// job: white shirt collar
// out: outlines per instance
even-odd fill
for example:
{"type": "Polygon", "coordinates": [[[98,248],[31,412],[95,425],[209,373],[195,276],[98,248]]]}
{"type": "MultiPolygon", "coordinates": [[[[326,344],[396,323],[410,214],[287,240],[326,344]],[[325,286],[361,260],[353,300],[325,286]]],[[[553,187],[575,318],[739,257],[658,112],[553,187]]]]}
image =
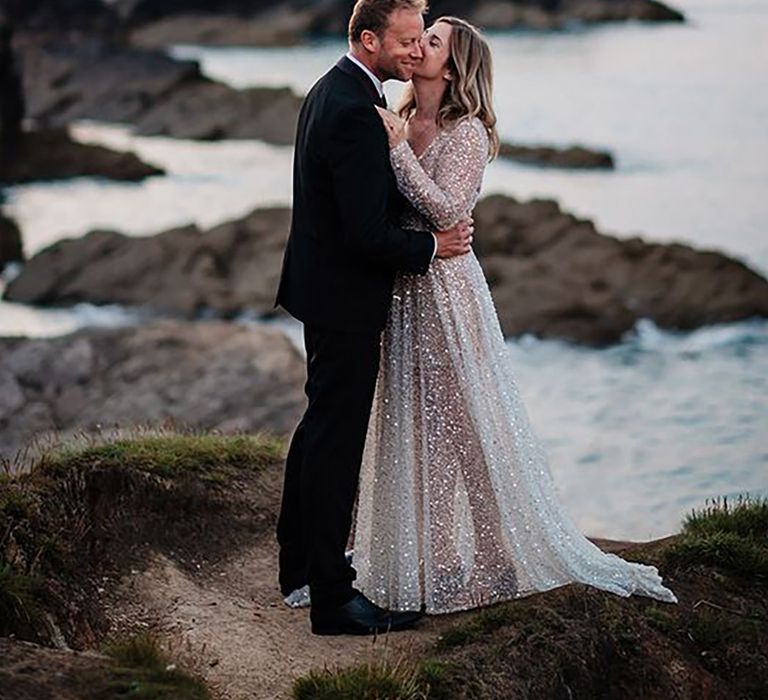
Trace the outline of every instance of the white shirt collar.
{"type": "Polygon", "coordinates": [[[370,71],[370,69],[357,59],[351,52],[347,52],[346,57],[362,69],[369,77],[373,83],[379,95],[383,97],[384,93],[383,83],[370,71]]]}

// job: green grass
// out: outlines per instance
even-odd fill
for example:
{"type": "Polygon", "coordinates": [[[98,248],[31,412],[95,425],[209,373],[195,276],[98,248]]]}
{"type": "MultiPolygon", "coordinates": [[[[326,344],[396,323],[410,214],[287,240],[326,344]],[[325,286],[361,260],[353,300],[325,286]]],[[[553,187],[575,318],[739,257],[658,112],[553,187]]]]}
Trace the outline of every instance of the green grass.
{"type": "Polygon", "coordinates": [[[92,466],[105,467],[116,466],[132,468],[168,477],[194,475],[209,481],[224,482],[238,470],[247,469],[258,471],[283,457],[284,445],[280,439],[267,435],[224,435],[190,432],[140,435],[126,439],[117,439],[98,444],[81,446],[76,444],[53,449],[46,453],[38,466],[51,470],[65,470],[73,466],[81,468],[92,466]]]}
{"type": "Polygon", "coordinates": [[[204,682],[178,668],[163,651],[155,638],[147,633],[132,638],[111,643],[105,647],[104,651],[113,661],[115,665],[107,682],[110,697],[121,697],[148,700],[209,700],[211,696],[204,682]]]}
{"type": "Polygon", "coordinates": [[[541,634],[563,632],[567,623],[552,609],[545,607],[534,607],[523,601],[496,605],[492,607],[479,609],[470,619],[456,624],[443,633],[437,643],[437,649],[442,650],[463,646],[481,640],[490,633],[498,629],[512,625],[516,627],[517,633],[523,638],[541,634]]]}
{"type": "Polygon", "coordinates": [[[680,537],[661,553],[667,565],[679,568],[687,568],[703,565],[717,568],[729,574],[751,579],[761,584],[768,584],[768,499],[756,499],[740,496],[735,505],[728,502],[726,498],[711,501],[702,509],[692,511],[685,519],[680,537]]]}
{"type": "Polygon", "coordinates": [[[762,498],[754,499],[747,496],[739,496],[735,505],[728,502],[727,497],[706,502],[705,507],[699,510],[694,509],[683,521],[683,534],[704,536],[719,533],[731,533],[741,537],[768,538],[768,498],[762,498]]]}
{"type": "Polygon", "coordinates": [[[765,628],[767,620],[752,619],[748,617],[734,615],[726,611],[712,610],[705,608],[696,613],[691,619],[688,629],[691,639],[701,648],[707,650],[722,648],[735,644],[757,644],[759,636],[765,628]]]}
{"type": "MultiPolygon", "coordinates": [[[[367,663],[347,668],[315,670],[295,681],[293,687],[293,696],[295,700],[427,700],[429,696],[429,685],[419,667],[403,660],[394,663],[386,662],[367,663]]],[[[429,670],[433,675],[439,673],[435,667],[429,670]]]]}
{"type": "MultiPolygon", "coordinates": [[[[162,429],[134,429],[119,436],[77,436],[63,445],[51,445],[24,471],[3,470],[0,485],[0,634],[16,633],[33,642],[45,638],[47,626],[38,624],[44,613],[60,621],[77,612],[84,614],[94,600],[77,592],[94,551],[90,548],[94,537],[99,542],[111,540],[102,533],[117,527],[114,536],[119,542],[119,528],[127,526],[134,530],[145,525],[162,540],[163,530],[156,524],[174,516],[162,509],[164,503],[174,504],[177,493],[183,508],[189,506],[189,492],[204,509],[210,503],[230,503],[227,493],[240,488],[246,477],[257,474],[282,459],[284,447],[281,440],[267,435],[225,435],[195,431],[182,432],[162,429]],[[148,512],[141,511],[145,492],[133,489],[134,477],[149,473],[173,480],[178,489],[168,489],[165,482],[153,490],[163,497],[156,501],[148,501],[148,512]],[[224,500],[216,501],[220,485],[227,486],[224,500]],[[104,470],[107,474],[91,480],[91,472],[104,470]],[[213,489],[199,489],[196,482],[218,487],[213,489]],[[71,606],[65,598],[79,601],[71,606]]],[[[157,480],[140,478],[141,483],[157,480]]],[[[223,509],[216,517],[225,517],[223,509]]]]}
{"type": "Polygon", "coordinates": [[[678,618],[667,610],[656,605],[650,605],[644,612],[645,616],[653,627],[666,634],[672,634],[677,630],[679,625],[678,618]]]}

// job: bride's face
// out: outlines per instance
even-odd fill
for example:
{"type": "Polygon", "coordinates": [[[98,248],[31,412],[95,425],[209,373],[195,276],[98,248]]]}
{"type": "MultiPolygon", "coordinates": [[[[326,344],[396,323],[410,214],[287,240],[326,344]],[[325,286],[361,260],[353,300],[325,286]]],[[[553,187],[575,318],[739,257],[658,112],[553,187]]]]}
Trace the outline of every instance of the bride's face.
{"type": "Polygon", "coordinates": [[[444,22],[438,22],[423,33],[422,40],[423,59],[415,66],[414,77],[426,79],[445,79],[448,74],[448,62],[450,55],[450,42],[452,30],[452,26],[444,22]]]}

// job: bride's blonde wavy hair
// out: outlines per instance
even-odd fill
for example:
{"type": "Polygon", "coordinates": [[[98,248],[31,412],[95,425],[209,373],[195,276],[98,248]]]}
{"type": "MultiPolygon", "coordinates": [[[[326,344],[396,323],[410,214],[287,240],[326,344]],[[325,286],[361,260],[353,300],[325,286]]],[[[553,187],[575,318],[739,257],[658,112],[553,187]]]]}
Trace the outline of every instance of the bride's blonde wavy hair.
{"type": "MultiPolygon", "coordinates": [[[[437,19],[434,23],[443,22],[452,26],[449,51],[448,68],[452,77],[444,94],[437,117],[438,126],[442,128],[466,118],[478,117],[485,127],[489,138],[489,160],[497,156],[499,149],[499,138],[496,127],[497,119],[493,108],[492,89],[492,58],[490,48],[478,29],[465,20],[451,16],[444,16],[437,19]]],[[[409,84],[397,109],[398,115],[407,120],[416,110],[416,101],[413,86],[409,84]]]]}

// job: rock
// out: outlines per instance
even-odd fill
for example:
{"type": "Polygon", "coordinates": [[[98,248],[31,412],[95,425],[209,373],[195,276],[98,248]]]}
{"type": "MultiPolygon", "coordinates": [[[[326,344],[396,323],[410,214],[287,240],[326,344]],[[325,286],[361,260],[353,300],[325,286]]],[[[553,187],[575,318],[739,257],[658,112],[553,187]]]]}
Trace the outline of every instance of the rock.
{"type": "Polygon", "coordinates": [[[301,43],[309,28],[313,10],[309,8],[302,11],[290,12],[274,12],[267,16],[244,17],[235,15],[217,14],[181,14],[168,17],[138,27],[130,32],[130,44],[146,48],[158,48],[174,44],[190,44],[216,46],[289,46],[301,43]]]}
{"type": "Polygon", "coordinates": [[[43,33],[53,32],[60,35],[67,32],[103,32],[117,29],[117,16],[109,5],[112,3],[101,0],[24,0],[3,3],[7,15],[18,27],[26,32],[43,33]]]}
{"type": "MultiPolygon", "coordinates": [[[[5,216],[0,208],[0,272],[8,262],[22,261],[24,259],[21,232],[19,228],[13,220],[5,216]]],[[[3,199],[0,195],[0,207],[3,199]]]]}
{"type": "Polygon", "coordinates": [[[248,327],[220,321],[190,323],[166,320],[135,328],[109,329],[82,329],[70,335],[48,339],[0,338],[0,455],[9,456],[33,439],[54,430],[68,434],[117,425],[123,427],[171,420],[194,428],[254,431],[267,430],[284,435],[294,428],[304,404],[302,388],[305,374],[303,358],[281,331],[265,327],[248,327]]]}
{"type": "MultiPolygon", "coordinates": [[[[292,0],[230,0],[218,4],[213,11],[211,5],[200,0],[176,0],[160,3],[149,0],[117,0],[116,7],[126,23],[133,27],[132,40],[140,45],[158,46],[179,43],[271,45],[282,42],[293,45],[298,38],[312,34],[345,34],[354,0],[325,0],[321,2],[309,3],[292,0]]],[[[562,29],[573,23],[586,24],[629,20],[650,21],[684,21],[684,15],[654,0],[482,0],[478,2],[463,0],[432,0],[428,17],[429,22],[441,15],[459,15],[486,29],[525,28],[539,30],[562,29]]]]}
{"type": "Polygon", "coordinates": [[[94,687],[106,685],[106,680],[115,677],[110,672],[113,663],[106,655],[93,651],[76,651],[57,649],[3,636],[0,640],[0,685],[6,698],[18,700],[36,700],[44,698],[51,700],[83,700],[94,697],[94,687]]]}
{"type": "Polygon", "coordinates": [[[611,154],[605,151],[597,151],[578,146],[574,146],[566,148],[558,148],[546,146],[529,146],[506,143],[501,143],[499,156],[527,164],[549,167],[579,169],[614,169],[614,160],[611,154]]]}
{"type": "Polygon", "coordinates": [[[20,134],[25,111],[21,80],[12,46],[13,30],[9,19],[4,15],[4,11],[0,9],[0,156],[4,161],[11,155],[16,142],[20,134]]]}
{"type": "Polygon", "coordinates": [[[655,0],[627,0],[623,2],[614,2],[610,0],[574,0],[569,3],[563,3],[563,14],[565,22],[574,21],[590,24],[631,20],[650,22],[678,22],[685,21],[684,14],[655,0]]]}
{"type": "MultiPolygon", "coordinates": [[[[555,201],[538,200],[522,203],[505,196],[491,196],[481,201],[475,210],[476,232],[475,250],[488,278],[506,336],[528,333],[597,346],[616,342],[642,318],[650,318],[663,328],[692,329],[703,325],[768,316],[768,282],[742,263],[715,251],[699,251],[682,244],[649,243],[637,237],[624,240],[599,233],[592,223],[562,212],[555,201]]],[[[291,215],[287,208],[256,210],[241,220],[226,223],[205,232],[190,226],[139,239],[112,232],[92,232],[80,239],[60,241],[35,255],[7,288],[5,299],[30,304],[117,303],[148,306],[192,318],[209,313],[229,318],[245,311],[258,315],[271,315],[291,215]]]]}
{"type": "Polygon", "coordinates": [[[278,144],[292,143],[301,99],[287,88],[254,88],[240,91],[202,77],[197,62],[176,60],[161,52],[113,46],[94,39],[73,45],[58,45],[51,47],[27,46],[24,54],[25,82],[30,117],[41,127],[61,126],[79,118],[133,124],[140,134],[202,139],[241,138],[263,139],[278,144]]]}
{"type": "Polygon", "coordinates": [[[4,421],[15,413],[25,402],[24,394],[14,376],[4,368],[0,367],[0,422],[4,421]]]}
{"type": "Polygon", "coordinates": [[[292,144],[294,140],[298,115],[302,100],[288,88],[257,87],[238,91],[219,83],[205,81],[187,85],[150,109],[136,122],[136,132],[143,135],[165,135],[180,138],[209,140],[232,139],[260,139],[274,144],[287,145],[292,144]]]}
{"type": "Polygon", "coordinates": [[[116,151],[100,146],[79,143],[71,139],[66,129],[53,129],[23,134],[20,138],[13,158],[0,162],[0,184],[24,183],[39,180],[49,180],[85,176],[94,176],[127,181],[137,181],[150,176],[164,174],[162,169],[144,163],[135,154],[116,151]]]}
{"type": "Polygon", "coordinates": [[[742,263],[716,251],[699,251],[687,245],[646,242],[640,238],[619,239],[599,233],[591,221],[581,220],[560,210],[555,201],[535,200],[524,203],[497,194],[481,201],[475,210],[476,250],[489,280],[505,334],[512,337],[529,332],[541,337],[556,337],[590,345],[603,345],[615,342],[641,318],[649,318],[665,329],[690,329],[705,325],[768,316],[768,281],[742,263]]]}
{"type": "Polygon", "coordinates": [[[226,223],[204,232],[193,226],[178,228],[154,236],[138,238],[107,231],[94,231],[79,239],[59,241],[37,254],[7,288],[6,299],[34,304],[71,304],[80,301],[134,305],[148,305],[192,318],[205,311],[229,318],[246,309],[262,315],[271,310],[281,267],[282,254],[290,222],[290,210],[285,207],[255,211],[241,220],[226,223]]]}
{"type": "Polygon", "coordinates": [[[481,27],[492,29],[522,28],[540,30],[564,29],[573,24],[594,24],[632,20],[652,22],[685,22],[685,16],[680,12],[654,0],[540,0],[536,2],[517,2],[506,0],[487,0],[475,3],[456,2],[451,0],[431,4],[433,16],[446,13],[442,6],[461,7],[459,14],[481,27]]]}

